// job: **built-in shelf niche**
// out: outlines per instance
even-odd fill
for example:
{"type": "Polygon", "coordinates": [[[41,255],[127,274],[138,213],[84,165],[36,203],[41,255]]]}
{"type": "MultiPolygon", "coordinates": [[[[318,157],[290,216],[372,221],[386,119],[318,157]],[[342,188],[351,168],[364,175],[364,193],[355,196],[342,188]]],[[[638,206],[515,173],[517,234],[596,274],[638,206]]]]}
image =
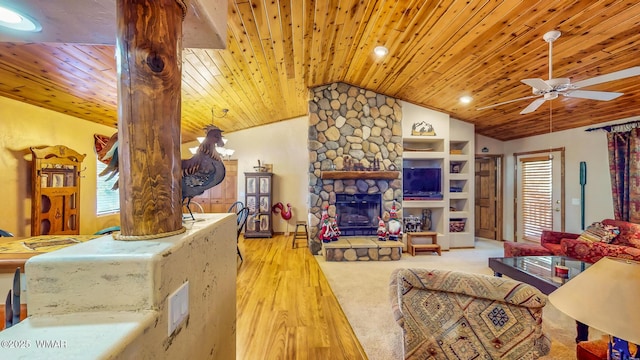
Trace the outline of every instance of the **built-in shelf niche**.
{"type": "Polygon", "coordinates": [[[458,141],[454,140],[450,140],[450,154],[453,156],[457,155],[461,155],[465,156],[469,154],[469,141],[463,140],[458,141]]]}
{"type": "Polygon", "coordinates": [[[431,226],[430,230],[425,231],[433,231],[438,232],[439,235],[445,234],[447,230],[444,226],[448,226],[448,219],[445,224],[444,212],[442,207],[437,207],[431,208],[427,207],[414,208],[408,207],[403,207],[403,217],[414,216],[420,218],[422,217],[422,209],[427,208],[431,211],[431,226]]]}
{"type": "Polygon", "coordinates": [[[445,143],[443,138],[423,137],[408,137],[403,140],[403,150],[405,153],[418,152],[426,152],[441,153],[445,151],[445,143]]]}

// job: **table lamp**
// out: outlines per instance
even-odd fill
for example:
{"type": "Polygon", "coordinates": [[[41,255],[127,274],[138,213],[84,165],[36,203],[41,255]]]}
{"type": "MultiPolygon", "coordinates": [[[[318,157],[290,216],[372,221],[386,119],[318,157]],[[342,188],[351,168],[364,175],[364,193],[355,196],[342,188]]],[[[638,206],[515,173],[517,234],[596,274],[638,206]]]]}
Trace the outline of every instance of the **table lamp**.
{"type": "Polygon", "coordinates": [[[547,299],[558,309],[576,320],[610,335],[609,348],[609,359],[636,359],[640,354],[630,354],[628,343],[640,344],[640,262],[623,259],[605,257],[600,260],[550,294],[547,299]]]}

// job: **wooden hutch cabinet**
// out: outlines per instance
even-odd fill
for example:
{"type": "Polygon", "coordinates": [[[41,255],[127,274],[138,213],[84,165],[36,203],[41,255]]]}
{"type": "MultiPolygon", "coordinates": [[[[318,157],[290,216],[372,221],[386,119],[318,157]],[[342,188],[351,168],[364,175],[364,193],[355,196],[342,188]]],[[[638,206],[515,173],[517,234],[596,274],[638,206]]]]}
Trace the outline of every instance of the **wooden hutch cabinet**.
{"type": "Polygon", "coordinates": [[[272,220],[272,186],[273,174],[266,172],[257,172],[253,173],[245,173],[245,204],[249,209],[249,213],[245,229],[244,238],[259,238],[261,237],[268,238],[273,237],[272,220]]]}
{"type": "Polygon", "coordinates": [[[79,234],[80,215],[80,178],[81,164],[86,155],[77,152],[63,145],[58,145],[40,148],[30,147],[33,157],[32,188],[32,208],[31,231],[32,236],[43,235],[74,235],[79,234]]]}
{"type": "MultiPolygon", "coordinates": [[[[238,160],[224,160],[223,162],[225,166],[225,178],[221,183],[207,190],[202,194],[192,199],[192,204],[195,202],[199,204],[205,213],[226,213],[232,204],[237,201],[237,174],[238,160]]],[[[196,206],[191,206],[192,211],[197,212],[196,206]]]]}

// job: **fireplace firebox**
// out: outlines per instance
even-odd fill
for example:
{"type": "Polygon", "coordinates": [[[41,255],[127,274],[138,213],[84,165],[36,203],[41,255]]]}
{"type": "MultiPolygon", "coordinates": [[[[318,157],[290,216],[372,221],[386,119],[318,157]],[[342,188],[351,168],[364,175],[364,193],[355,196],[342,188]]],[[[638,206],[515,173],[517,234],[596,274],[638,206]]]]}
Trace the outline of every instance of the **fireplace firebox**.
{"type": "Polygon", "coordinates": [[[337,222],[342,236],[367,236],[376,235],[378,223],[378,217],[382,215],[381,208],[382,197],[381,194],[336,194],[336,211],[338,218],[337,222]]]}

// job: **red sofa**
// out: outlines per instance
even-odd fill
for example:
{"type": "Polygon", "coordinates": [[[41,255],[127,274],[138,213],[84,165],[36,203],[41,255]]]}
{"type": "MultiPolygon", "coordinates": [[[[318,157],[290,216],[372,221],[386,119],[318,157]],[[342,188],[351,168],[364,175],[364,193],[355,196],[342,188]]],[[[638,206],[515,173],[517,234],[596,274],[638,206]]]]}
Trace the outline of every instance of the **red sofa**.
{"type": "Polygon", "coordinates": [[[563,256],[564,254],[561,247],[561,240],[564,238],[568,238],[575,239],[580,235],[578,234],[563,232],[543,231],[541,235],[541,240],[540,244],[528,242],[517,242],[505,241],[503,244],[505,257],[532,256],[539,256],[552,255],[563,256]]]}
{"type": "Polygon", "coordinates": [[[622,258],[640,261],[640,224],[637,224],[624,221],[610,219],[606,219],[601,222],[605,225],[617,226],[620,232],[610,243],[586,241],[579,239],[575,239],[563,238],[560,243],[562,251],[566,256],[590,263],[594,263],[606,256],[618,258],[622,258]]]}
{"type": "Polygon", "coordinates": [[[607,256],[619,258],[623,258],[640,261],[640,224],[636,224],[618,220],[608,219],[604,219],[601,224],[618,227],[620,233],[610,243],[580,239],[580,234],[561,232],[547,231],[543,231],[541,237],[541,244],[504,242],[504,257],[525,256],[556,255],[566,256],[590,263],[594,263],[603,257],[607,256]]]}

